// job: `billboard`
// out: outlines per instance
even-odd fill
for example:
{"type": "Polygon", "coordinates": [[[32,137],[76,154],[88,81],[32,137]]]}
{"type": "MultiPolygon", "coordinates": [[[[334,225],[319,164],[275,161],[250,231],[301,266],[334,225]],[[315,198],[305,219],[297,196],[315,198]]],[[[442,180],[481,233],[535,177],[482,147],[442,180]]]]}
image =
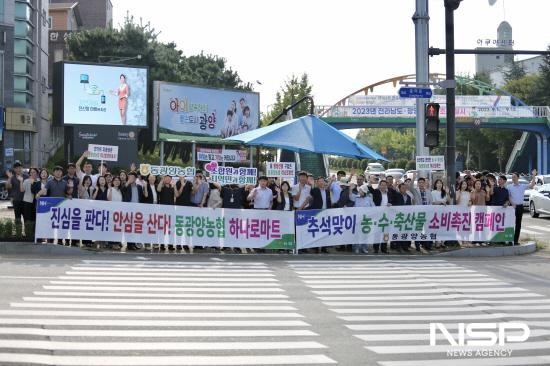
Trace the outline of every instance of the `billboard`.
{"type": "Polygon", "coordinates": [[[233,136],[257,128],[259,123],[259,94],[254,92],[248,92],[236,90],[224,90],[155,81],[154,86],[156,111],[155,109],[154,124],[157,129],[157,138],[161,141],[181,141],[186,136],[195,136],[199,142],[201,137],[222,138],[233,136]]]}
{"type": "Polygon", "coordinates": [[[57,122],[68,125],[105,125],[146,127],[147,123],[147,90],[148,68],[137,67],[91,64],[69,63],[63,63],[61,68],[62,78],[58,86],[62,89],[53,91],[61,97],[62,103],[57,103],[56,107],[61,108],[61,115],[57,114],[57,122]]]}

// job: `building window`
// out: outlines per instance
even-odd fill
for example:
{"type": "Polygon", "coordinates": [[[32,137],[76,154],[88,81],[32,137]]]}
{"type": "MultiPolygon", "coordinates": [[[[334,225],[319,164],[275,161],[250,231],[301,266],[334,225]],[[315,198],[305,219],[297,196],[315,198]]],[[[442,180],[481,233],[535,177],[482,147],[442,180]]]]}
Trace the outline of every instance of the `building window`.
{"type": "Polygon", "coordinates": [[[14,89],[18,91],[27,91],[31,92],[33,84],[32,86],[33,81],[28,77],[20,76],[14,76],[14,89]]]}
{"type": "Polygon", "coordinates": [[[0,0],[0,22],[4,22],[4,0],[0,0]]]}
{"type": "Polygon", "coordinates": [[[32,66],[33,66],[31,61],[25,58],[18,57],[14,57],[14,72],[15,74],[26,75],[32,75],[32,66]]]}
{"type": "Polygon", "coordinates": [[[52,23],[53,21],[51,16],[48,16],[48,29],[52,29],[52,23]]]}
{"type": "Polygon", "coordinates": [[[28,38],[32,39],[33,29],[33,28],[29,23],[22,21],[16,21],[15,24],[15,28],[14,33],[16,37],[27,38],[28,38]]]}
{"type": "Polygon", "coordinates": [[[16,2],[15,5],[15,17],[16,19],[20,19],[31,22],[32,20],[32,9],[29,5],[24,3],[16,2]]]}
{"type": "Polygon", "coordinates": [[[31,58],[32,58],[33,54],[33,46],[31,42],[27,40],[17,39],[15,39],[14,44],[14,52],[16,56],[25,56],[31,58]]]}
{"type": "Polygon", "coordinates": [[[33,100],[33,96],[25,92],[20,92],[16,91],[15,93],[14,91],[14,104],[19,107],[28,108],[32,108],[33,100]]]}

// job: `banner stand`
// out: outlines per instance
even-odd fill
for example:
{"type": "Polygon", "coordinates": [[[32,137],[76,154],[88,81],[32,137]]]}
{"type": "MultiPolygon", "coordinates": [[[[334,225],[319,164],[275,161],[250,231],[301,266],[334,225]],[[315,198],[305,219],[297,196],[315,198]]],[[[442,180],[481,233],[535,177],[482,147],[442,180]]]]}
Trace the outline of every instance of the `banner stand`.
{"type": "Polygon", "coordinates": [[[194,141],[192,141],[192,166],[196,168],[196,142],[194,141]]]}
{"type": "Polygon", "coordinates": [[[160,141],[160,165],[163,166],[164,164],[164,141],[160,141]]]}
{"type": "MultiPolygon", "coordinates": [[[[293,253],[294,255],[298,255],[298,249],[297,240],[295,240],[294,245],[293,253]]],[[[297,238],[296,225],[296,223],[294,226],[294,237],[297,238]]],[[[294,222],[295,224],[296,222],[296,211],[294,211],[294,222]]]]}

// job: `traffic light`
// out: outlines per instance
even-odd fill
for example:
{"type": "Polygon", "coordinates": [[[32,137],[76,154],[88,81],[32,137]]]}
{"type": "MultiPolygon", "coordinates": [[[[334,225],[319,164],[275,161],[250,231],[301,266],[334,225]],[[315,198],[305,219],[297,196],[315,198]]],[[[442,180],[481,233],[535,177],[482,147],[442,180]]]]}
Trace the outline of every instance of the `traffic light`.
{"type": "Polygon", "coordinates": [[[424,146],[432,148],[439,146],[439,122],[440,124],[439,115],[439,111],[440,105],[437,103],[427,103],[425,109],[425,133],[424,146]]]}

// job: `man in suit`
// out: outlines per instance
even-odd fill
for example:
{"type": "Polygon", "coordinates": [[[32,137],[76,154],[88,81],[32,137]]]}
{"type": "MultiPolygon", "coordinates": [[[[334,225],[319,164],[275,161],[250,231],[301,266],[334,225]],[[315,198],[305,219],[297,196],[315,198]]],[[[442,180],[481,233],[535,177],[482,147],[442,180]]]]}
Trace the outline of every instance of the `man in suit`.
{"type": "MultiPolygon", "coordinates": [[[[401,206],[412,205],[412,201],[410,197],[407,193],[407,187],[405,183],[400,183],[398,186],[398,192],[393,198],[393,203],[392,201],[393,206],[401,206]]],[[[409,252],[409,248],[410,242],[406,241],[394,241],[395,247],[400,253],[402,251],[409,252]]]]}
{"type": "Polygon", "coordinates": [[[137,177],[137,173],[133,171],[128,173],[127,181],[125,185],[121,187],[121,191],[123,202],[128,202],[139,203],[142,196],[142,186],[136,183],[137,177]]]}
{"type": "MultiPolygon", "coordinates": [[[[375,206],[390,207],[393,203],[393,198],[390,192],[388,191],[387,182],[386,180],[381,180],[378,185],[378,188],[374,189],[372,186],[375,177],[369,176],[367,187],[369,191],[372,195],[375,206]]],[[[387,243],[385,242],[378,244],[373,244],[373,249],[375,253],[378,253],[381,246],[382,253],[388,253],[387,247],[387,243]]]]}
{"type": "Polygon", "coordinates": [[[332,205],[330,189],[327,188],[325,178],[323,177],[318,177],[316,180],[316,187],[312,189],[310,193],[309,204],[309,209],[326,209],[331,208],[332,205]]]}
{"type": "MultiPolygon", "coordinates": [[[[427,189],[426,182],[425,178],[419,177],[417,183],[418,188],[411,187],[410,190],[414,197],[414,205],[432,205],[433,201],[431,191],[427,189]]],[[[429,251],[431,250],[432,242],[430,241],[426,241],[421,243],[425,250],[429,251]]],[[[416,251],[420,251],[420,242],[415,242],[416,251]]]]}

